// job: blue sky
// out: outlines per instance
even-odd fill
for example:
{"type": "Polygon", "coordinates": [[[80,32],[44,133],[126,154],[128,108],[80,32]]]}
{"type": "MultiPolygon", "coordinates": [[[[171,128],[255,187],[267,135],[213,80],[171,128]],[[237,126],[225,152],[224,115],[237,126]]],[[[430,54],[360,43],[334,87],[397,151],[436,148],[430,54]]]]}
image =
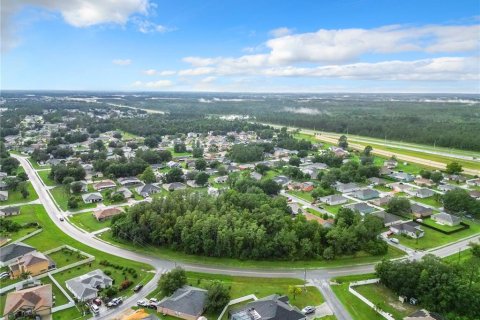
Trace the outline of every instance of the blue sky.
{"type": "Polygon", "coordinates": [[[124,0],[111,1],[92,0],[20,0],[2,3],[2,40],[1,89],[115,90],[124,91],[213,91],[274,92],[457,92],[480,93],[479,80],[480,2],[476,0],[448,1],[373,0],[329,1],[186,1],[124,0]]]}

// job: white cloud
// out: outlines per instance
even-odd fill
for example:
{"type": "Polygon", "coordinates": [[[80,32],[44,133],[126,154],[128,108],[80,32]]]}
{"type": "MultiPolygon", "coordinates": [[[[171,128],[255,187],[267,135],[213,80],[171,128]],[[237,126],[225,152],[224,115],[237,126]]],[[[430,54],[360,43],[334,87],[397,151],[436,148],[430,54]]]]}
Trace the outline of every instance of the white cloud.
{"type": "MultiPolygon", "coordinates": [[[[86,27],[103,24],[116,24],[125,25],[131,16],[136,14],[141,15],[147,15],[153,6],[149,0],[7,0],[2,2],[1,8],[2,50],[7,50],[18,44],[19,40],[16,32],[18,27],[12,18],[26,6],[37,7],[51,11],[60,13],[66,23],[75,27],[86,27]]],[[[156,25],[157,32],[164,32],[162,26],[156,25]]]]}
{"type": "Polygon", "coordinates": [[[210,83],[214,82],[217,78],[218,77],[210,76],[205,78],[204,78],[200,81],[203,83],[210,83]]]}
{"type": "Polygon", "coordinates": [[[165,88],[170,87],[174,85],[172,81],[168,80],[158,80],[156,81],[144,82],[140,81],[136,81],[131,85],[134,87],[138,88],[157,89],[165,88]]]}
{"type": "Polygon", "coordinates": [[[280,37],[288,35],[294,32],[293,31],[293,30],[286,27],[279,27],[281,28],[277,28],[270,31],[269,34],[275,37],[280,37]]]}
{"type": "Polygon", "coordinates": [[[167,76],[171,76],[176,74],[176,71],[172,70],[166,70],[160,71],[153,69],[147,69],[149,70],[144,70],[143,73],[147,75],[154,76],[152,75],[167,76]]]}
{"type": "Polygon", "coordinates": [[[124,66],[129,65],[133,62],[129,59],[116,59],[112,60],[113,65],[114,64],[124,66]]]}
{"type": "Polygon", "coordinates": [[[166,27],[166,26],[154,23],[150,21],[149,20],[136,18],[133,21],[136,25],[139,31],[146,34],[147,33],[164,33],[176,30],[175,28],[166,27]]]}

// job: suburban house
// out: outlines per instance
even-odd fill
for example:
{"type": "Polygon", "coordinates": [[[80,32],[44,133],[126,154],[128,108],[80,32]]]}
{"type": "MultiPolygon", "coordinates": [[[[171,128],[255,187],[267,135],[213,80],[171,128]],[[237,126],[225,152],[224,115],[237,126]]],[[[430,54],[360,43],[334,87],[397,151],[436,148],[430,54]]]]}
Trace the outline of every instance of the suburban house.
{"type": "Polygon", "coordinates": [[[167,164],[167,167],[170,168],[180,168],[181,166],[181,164],[177,162],[173,161],[169,161],[167,164]]]}
{"type": "Polygon", "coordinates": [[[254,319],[258,320],[262,319],[269,320],[307,320],[306,316],[299,311],[296,307],[290,305],[287,295],[282,296],[275,294],[249,303],[242,307],[235,309],[229,311],[229,320],[247,320],[254,319]]]}
{"type": "Polygon", "coordinates": [[[202,187],[201,185],[197,184],[195,180],[187,180],[186,182],[187,186],[191,187],[192,188],[197,188],[202,187]]]}
{"type": "Polygon", "coordinates": [[[412,189],[412,187],[408,185],[406,185],[400,182],[395,182],[397,183],[392,183],[387,185],[387,187],[391,188],[394,192],[405,192],[411,189],[412,189]]]}
{"type": "Polygon", "coordinates": [[[480,191],[474,190],[473,190],[469,192],[469,195],[475,199],[480,199],[480,191]]]}
{"type": "Polygon", "coordinates": [[[168,190],[166,191],[170,191],[181,190],[186,189],[186,185],[180,182],[172,182],[174,183],[164,184],[162,185],[163,189],[168,190]]]}
{"type": "Polygon", "coordinates": [[[281,175],[274,177],[273,180],[274,181],[279,184],[283,186],[284,185],[288,184],[290,180],[290,179],[285,176],[281,175]]]}
{"type": "Polygon", "coordinates": [[[467,185],[472,186],[480,186],[480,178],[476,178],[474,179],[466,180],[467,185]]]}
{"type": "Polygon", "coordinates": [[[29,253],[36,251],[35,248],[25,244],[21,242],[16,242],[18,243],[13,243],[1,248],[0,253],[0,267],[3,267],[13,263],[18,259],[29,253]]]}
{"type": "Polygon", "coordinates": [[[427,198],[432,196],[436,193],[432,190],[427,188],[422,188],[420,189],[412,189],[407,191],[407,193],[413,196],[420,198],[427,198]]]}
{"type": "Polygon", "coordinates": [[[99,289],[103,288],[107,288],[111,286],[113,282],[111,278],[104,274],[104,272],[99,269],[96,269],[84,275],[66,281],[66,286],[68,290],[72,293],[74,297],[80,301],[87,301],[96,298],[98,293],[99,289]]]}
{"type": "Polygon", "coordinates": [[[260,173],[253,171],[255,172],[251,172],[250,177],[255,180],[258,181],[262,179],[262,175],[260,173]]]}
{"type": "Polygon", "coordinates": [[[374,205],[379,206],[384,206],[388,205],[388,204],[393,197],[391,196],[386,196],[379,198],[368,201],[374,205]]]}
{"type": "Polygon", "coordinates": [[[344,206],[344,208],[346,208],[350,209],[354,211],[357,211],[363,215],[372,213],[373,212],[377,210],[377,209],[371,206],[364,202],[359,202],[361,203],[356,203],[344,206]]]}
{"type": "Polygon", "coordinates": [[[439,190],[445,192],[453,190],[457,188],[456,186],[448,184],[440,184],[438,187],[439,190]]]}
{"type": "Polygon", "coordinates": [[[122,194],[125,199],[131,198],[133,195],[132,191],[125,187],[122,187],[120,188],[113,193],[116,194],[122,194]]]}
{"type": "Polygon", "coordinates": [[[42,253],[35,251],[30,253],[29,253],[20,258],[19,257],[15,263],[9,265],[10,273],[12,279],[18,278],[24,273],[28,272],[31,276],[35,276],[48,271],[49,270],[55,268],[55,263],[42,253]]]}
{"type": "Polygon", "coordinates": [[[320,201],[329,205],[338,205],[342,204],[347,203],[348,199],[342,196],[343,195],[333,194],[335,195],[331,195],[319,198],[320,201]]]}
{"type": "Polygon", "coordinates": [[[117,215],[121,214],[123,211],[123,209],[115,207],[116,208],[109,208],[95,211],[93,214],[94,217],[99,221],[103,221],[117,215]]]}
{"type": "Polygon", "coordinates": [[[372,185],[378,186],[381,185],[385,185],[387,182],[387,180],[380,178],[376,177],[372,177],[368,179],[372,185]]]}
{"type": "Polygon", "coordinates": [[[169,315],[183,319],[190,320],[197,320],[201,316],[205,309],[205,305],[207,296],[207,290],[197,288],[188,286],[184,286],[176,290],[171,296],[163,298],[157,305],[157,311],[162,314],[169,315]]]}
{"type": "Polygon", "coordinates": [[[393,169],[397,167],[398,163],[397,161],[393,159],[388,159],[390,160],[384,161],[384,166],[385,166],[390,169],[393,169]]]}
{"type": "Polygon", "coordinates": [[[460,224],[461,220],[461,218],[457,216],[444,212],[440,212],[442,213],[435,214],[431,216],[431,219],[435,221],[437,223],[442,225],[455,226],[460,224]]]}
{"type": "Polygon", "coordinates": [[[388,227],[394,224],[397,224],[402,222],[403,220],[399,216],[385,212],[386,211],[379,211],[372,214],[378,217],[382,220],[385,227],[388,227]]]}
{"type": "Polygon", "coordinates": [[[214,187],[208,187],[207,193],[209,194],[207,195],[215,196],[215,197],[219,195],[220,193],[219,189],[214,187]]]}
{"type": "Polygon", "coordinates": [[[53,303],[52,284],[47,284],[45,285],[37,286],[8,293],[6,299],[3,314],[6,318],[27,316],[30,317],[37,314],[38,316],[48,318],[51,313],[53,303]]]}
{"type": "Polygon", "coordinates": [[[115,182],[114,182],[111,180],[103,180],[99,182],[98,182],[93,185],[93,188],[98,191],[100,191],[105,190],[111,188],[115,188],[116,186],[115,182]]]}
{"type": "Polygon", "coordinates": [[[227,179],[228,179],[228,175],[224,175],[226,176],[220,176],[214,179],[215,182],[218,183],[223,184],[221,183],[226,183],[227,179]]]}
{"type": "Polygon", "coordinates": [[[132,313],[121,318],[121,320],[159,320],[159,318],[154,314],[150,314],[143,309],[137,309],[132,313]]]}
{"type": "Polygon", "coordinates": [[[433,213],[433,209],[414,203],[412,203],[411,206],[411,211],[414,217],[417,218],[423,218],[430,217],[433,213]]]}
{"type": "Polygon", "coordinates": [[[429,179],[423,178],[419,177],[421,178],[416,178],[414,181],[414,183],[420,186],[429,187],[433,186],[434,185],[433,181],[429,179]]]}
{"type": "Polygon", "coordinates": [[[360,189],[361,189],[359,185],[355,183],[345,183],[337,182],[335,188],[338,191],[342,193],[348,193],[356,191],[360,189]]]}
{"type": "Polygon", "coordinates": [[[8,191],[0,191],[0,201],[7,201],[8,199],[8,191]]]}
{"type": "Polygon", "coordinates": [[[0,208],[0,217],[4,217],[13,216],[20,214],[20,207],[16,206],[12,206],[8,207],[0,208]]]}
{"type": "Polygon", "coordinates": [[[83,201],[86,203],[95,203],[100,202],[103,200],[103,196],[98,192],[94,192],[94,193],[83,194],[82,197],[83,201]]]}
{"type": "Polygon", "coordinates": [[[366,188],[368,189],[364,189],[356,191],[353,194],[354,197],[364,201],[369,200],[376,198],[378,198],[380,194],[379,193],[377,190],[366,188]]]}
{"type": "Polygon", "coordinates": [[[138,178],[134,177],[128,177],[124,178],[121,178],[117,179],[121,186],[122,185],[124,187],[136,186],[137,185],[142,184],[142,183],[138,178]]]}
{"type": "Polygon", "coordinates": [[[287,205],[290,209],[292,213],[292,214],[296,215],[298,214],[302,214],[303,212],[303,208],[296,202],[290,202],[292,203],[288,203],[287,205]]]}
{"type": "MultiPolygon", "coordinates": [[[[81,186],[82,186],[80,191],[83,192],[87,192],[88,190],[88,184],[87,182],[82,180],[83,181],[76,181],[71,184],[71,185],[75,183],[76,184],[81,184],[81,186]]],[[[73,192],[71,187],[70,190],[72,192],[73,192]]]]}
{"type": "Polygon", "coordinates": [[[410,182],[414,180],[414,176],[410,174],[403,172],[393,172],[390,176],[395,179],[404,182],[410,182]]]}
{"type": "Polygon", "coordinates": [[[390,231],[396,234],[404,234],[414,239],[423,237],[424,235],[424,231],[425,230],[421,229],[420,225],[416,223],[413,221],[409,221],[407,222],[403,222],[396,224],[391,225],[390,227],[390,231]]]}
{"type": "Polygon", "coordinates": [[[141,195],[143,197],[147,197],[151,195],[160,191],[160,189],[158,186],[151,184],[146,184],[137,188],[136,190],[140,196],[141,195]]]}

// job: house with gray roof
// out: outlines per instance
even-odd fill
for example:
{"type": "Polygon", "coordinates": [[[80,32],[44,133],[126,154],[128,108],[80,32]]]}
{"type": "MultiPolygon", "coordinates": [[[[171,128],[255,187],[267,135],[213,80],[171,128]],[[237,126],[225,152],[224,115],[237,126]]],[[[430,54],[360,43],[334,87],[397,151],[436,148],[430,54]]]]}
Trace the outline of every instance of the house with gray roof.
{"type": "Polygon", "coordinates": [[[439,213],[431,216],[431,219],[435,221],[437,223],[442,225],[455,226],[460,224],[461,220],[461,218],[457,216],[443,212],[439,213]]]}
{"type": "Polygon", "coordinates": [[[207,290],[189,286],[184,286],[176,290],[171,296],[163,298],[157,305],[157,311],[162,314],[169,315],[188,320],[194,320],[199,318],[204,311],[207,297],[207,290]]]}
{"type": "Polygon", "coordinates": [[[406,193],[419,198],[427,198],[432,196],[436,193],[432,190],[427,188],[422,188],[418,189],[411,189],[406,191],[406,193]]]}
{"type": "Polygon", "coordinates": [[[229,311],[229,320],[307,320],[306,316],[300,312],[297,308],[289,304],[288,296],[282,296],[275,294],[258,300],[251,302],[240,308],[229,311]]]}
{"type": "Polygon", "coordinates": [[[157,186],[153,184],[146,184],[137,188],[136,190],[140,196],[141,195],[143,197],[147,197],[151,195],[160,191],[160,188],[157,186]]]}
{"type": "Polygon", "coordinates": [[[13,243],[1,248],[0,253],[0,267],[3,267],[7,265],[11,264],[20,258],[29,253],[36,251],[34,247],[27,245],[21,242],[16,242],[18,243],[13,243]]]}
{"type": "Polygon", "coordinates": [[[68,290],[72,293],[74,297],[80,301],[87,301],[96,298],[98,293],[99,289],[107,288],[111,286],[114,281],[109,277],[100,269],[97,269],[78,277],[66,281],[66,286],[68,290]]]}
{"type": "Polygon", "coordinates": [[[360,189],[360,187],[358,184],[354,183],[345,183],[337,182],[336,186],[335,187],[336,190],[343,193],[348,193],[356,191],[360,189]]]}
{"type": "Polygon", "coordinates": [[[411,206],[411,211],[413,215],[417,218],[423,218],[430,217],[433,213],[433,209],[420,205],[416,203],[412,203],[411,206]]]}
{"type": "Polygon", "coordinates": [[[347,203],[348,199],[342,196],[343,195],[333,194],[335,195],[331,195],[319,198],[320,201],[329,205],[337,205],[347,203]]]}
{"type": "Polygon", "coordinates": [[[8,199],[8,191],[0,191],[0,201],[7,201],[8,199]]]}
{"type": "Polygon", "coordinates": [[[413,181],[415,177],[413,175],[403,172],[393,172],[390,176],[395,179],[404,182],[409,182],[413,181]]]}
{"type": "Polygon", "coordinates": [[[126,177],[122,178],[118,178],[117,181],[124,187],[136,186],[137,185],[142,184],[142,183],[138,178],[134,177],[126,177]]]}
{"type": "Polygon", "coordinates": [[[20,207],[18,206],[10,206],[8,207],[0,208],[0,217],[5,217],[12,216],[20,214],[20,207]]]}
{"type": "Polygon", "coordinates": [[[375,216],[379,217],[382,221],[385,227],[391,226],[391,225],[400,223],[403,221],[402,218],[396,215],[383,211],[379,211],[377,212],[371,213],[375,216]]]}
{"type": "Polygon", "coordinates": [[[409,221],[407,222],[403,222],[396,224],[391,225],[389,230],[396,234],[403,234],[415,239],[420,238],[424,236],[424,231],[425,230],[421,229],[420,225],[413,221],[409,221]]]}
{"type": "Polygon", "coordinates": [[[450,184],[441,184],[438,186],[438,190],[445,192],[453,190],[457,188],[459,188],[455,186],[450,184]]]}
{"type": "Polygon", "coordinates": [[[371,206],[364,202],[359,202],[361,203],[355,203],[348,205],[344,206],[344,208],[346,208],[350,209],[354,211],[358,211],[361,215],[369,214],[377,210],[377,209],[371,206]]]}
{"type": "Polygon", "coordinates": [[[376,198],[378,198],[380,194],[378,191],[373,189],[367,188],[368,189],[364,189],[356,191],[353,194],[354,197],[364,201],[369,200],[376,198]]]}
{"type": "Polygon", "coordinates": [[[281,185],[285,185],[289,183],[290,179],[288,177],[281,175],[274,177],[272,180],[281,185]]]}
{"type": "Polygon", "coordinates": [[[83,193],[82,198],[85,203],[95,203],[100,202],[103,200],[103,196],[98,192],[94,192],[92,193],[84,194],[83,193]]]}
{"type": "Polygon", "coordinates": [[[162,185],[163,189],[168,190],[166,191],[171,191],[182,190],[187,188],[186,185],[180,182],[174,182],[172,183],[164,184],[162,185]]]}

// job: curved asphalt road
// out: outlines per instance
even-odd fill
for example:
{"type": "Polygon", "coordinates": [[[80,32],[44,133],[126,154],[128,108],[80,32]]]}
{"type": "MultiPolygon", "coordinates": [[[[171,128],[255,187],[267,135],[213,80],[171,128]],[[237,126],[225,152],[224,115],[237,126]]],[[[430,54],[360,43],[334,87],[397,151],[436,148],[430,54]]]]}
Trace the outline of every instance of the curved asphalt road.
{"type": "MultiPolygon", "coordinates": [[[[121,307],[104,312],[95,319],[112,319],[120,312],[136,304],[136,301],[144,297],[155,288],[160,275],[176,266],[180,266],[189,271],[237,276],[258,277],[287,277],[304,279],[306,271],[297,269],[279,270],[245,269],[195,264],[179,263],[166,259],[147,255],[124,249],[102,241],[89,234],[78,229],[67,221],[62,222],[58,219],[64,215],[54,203],[45,185],[26,158],[11,154],[19,161],[27,173],[28,177],[39,197],[41,203],[52,220],[61,230],[71,237],[95,249],[124,258],[148,264],[154,267],[156,271],[154,278],[138,293],[127,299],[121,307]]],[[[352,319],[348,313],[329,287],[328,280],[333,277],[355,274],[369,273],[374,271],[374,264],[367,264],[333,268],[327,268],[307,270],[306,275],[307,280],[316,285],[322,293],[326,301],[339,320],[348,320],[352,319]]],[[[471,238],[439,249],[440,256],[446,256],[467,248],[469,242],[476,239],[471,238]]],[[[435,254],[435,250],[428,252],[435,254]]],[[[480,236],[476,236],[477,242],[480,236]]]]}

